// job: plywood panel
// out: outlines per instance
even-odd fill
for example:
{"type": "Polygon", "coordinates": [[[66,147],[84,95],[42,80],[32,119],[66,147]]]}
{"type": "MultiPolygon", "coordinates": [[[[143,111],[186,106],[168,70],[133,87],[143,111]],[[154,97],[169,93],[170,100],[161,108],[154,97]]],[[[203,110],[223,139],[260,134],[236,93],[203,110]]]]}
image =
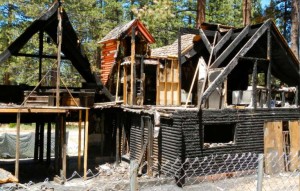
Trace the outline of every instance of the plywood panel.
{"type": "Polygon", "coordinates": [[[176,105],[177,105],[179,101],[179,97],[177,92],[178,88],[178,83],[174,83],[173,86],[173,103],[171,104],[176,105]]]}
{"type": "Polygon", "coordinates": [[[159,71],[159,81],[161,82],[165,82],[165,80],[164,69],[160,68],[159,71]]]}
{"type": "Polygon", "coordinates": [[[266,122],[264,126],[264,144],[265,164],[265,173],[270,174],[275,174],[284,171],[283,142],[282,125],[282,121],[275,121],[271,122],[266,122]]]}
{"type": "Polygon", "coordinates": [[[165,91],[164,93],[165,88],[165,84],[164,83],[160,83],[159,90],[159,105],[164,105],[165,95],[165,91]]]}
{"type": "Polygon", "coordinates": [[[289,170],[292,171],[299,169],[299,159],[300,143],[300,128],[299,121],[289,121],[289,125],[290,143],[290,165],[289,170]]]}
{"type": "Polygon", "coordinates": [[[167,105],[172,105],[172,96],[171,85],[169,82],[166,87],[166,93],[167,97],[166,95],[166,101],[167,105]]]}

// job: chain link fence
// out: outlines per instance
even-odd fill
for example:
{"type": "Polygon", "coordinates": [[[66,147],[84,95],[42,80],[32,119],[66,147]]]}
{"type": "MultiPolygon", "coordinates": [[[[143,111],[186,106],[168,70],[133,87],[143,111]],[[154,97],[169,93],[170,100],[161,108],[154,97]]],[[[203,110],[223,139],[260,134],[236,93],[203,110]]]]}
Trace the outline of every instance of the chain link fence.
{"type": "Polygon", "coordinates": [[[148,165],[146,162],[139,164],[134,160],[130,161],[130,164],[123,162],[117,165],[104,164],[99,166],[93,171],[89,170],[87,179],[82,177],[76,172],[61,185],[47,179],[44,182],[35,184],[32,181],[27,184],[9,184],[1,185],[0,190],[43,190],[47,191],[62,190],[88,190],[92,191],[121,190],[141,190],[145,191],[160,190],[194,190],[213,191],[232,190],[251,191],[258,190],[273,191],[299,190],[299,163],[300,159],[298,155],[277,154],[273,152],[267,155],[251,153],[235,154],[214,155],[198,158],[188,158],[182,162],[179,158],[173,161],[154,162],[152,166],[148,165]]]}

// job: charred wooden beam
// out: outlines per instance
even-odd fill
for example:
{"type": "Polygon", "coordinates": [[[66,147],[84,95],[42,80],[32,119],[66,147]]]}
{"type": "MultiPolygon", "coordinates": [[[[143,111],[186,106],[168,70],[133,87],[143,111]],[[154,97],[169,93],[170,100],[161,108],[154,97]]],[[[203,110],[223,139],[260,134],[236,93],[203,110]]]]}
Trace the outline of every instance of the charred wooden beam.
{"type": "MultiPolygon", "coordinates": [[[[181,59],[181,30],[183,29],[180,29],[179,33],[178,31],[178,59],[179,57],[178,62],[179,67],[178,65],[179,72],[178,70],[179,74],[179,89],[180,87],[179,91],[181,89],[182,77],[182,63],[183,63],[181,59]]],[[[159,66],[157,70],[157,76],[159,73],[159,66]]],[[[156,103],[159,103],[159,99],[158,102],[156,103]]],[[[200,31],[198,30],[197,30],[198,32],[200,31]]],[[[158,98],[160,97],[158,96],[157,96],[158,98]]]]}
{"type": "Polygon", "coordinates": [[[271,34],[270,29],[268,29],[267,36],[267,59],[269,60],[267,74],[267,88],[268,92],[267,97],[267,106],[270,110],[271,106],[271,63],[272,65],[271,57],[272,53],[271,44],[272,46],[271,41],[271,34]]]}
{"type": "MultiPolygon", "coordinates": [[[[40,55],[33,54],[21,53],[12,54],[15,56],[25,57],[36,58],[40,58],[40,55]]],[[[41,58],[53,59],[57,59],[57,56],[53,55],[42,55],[41,58]]],[[[68,60],[68,58],[64,56],[62,56],[61,59],[66,60],[68,60]]]]}
{"type": "Polygon", "coordinates": [[[226,43],[229,41],[233,32],[233,31],[234,30],[230,29],[217,44],[214,49],[214,50],[216,54],[224,45],[226,43]]]}
{"type": "Polygon", "coordinates": [[[248,34],[250,27],[250,25],[249,25],[242,30],[242,31],[233,41],[222,53],[215,61],[211,66],[211,68],[217,68],[228,56],[246,36],[248,34]]]}
{"type": "MultiPolygon", "coordinates": [[[[286,54],[288,54],[287,47],[284,46],[284,43],[280,40],[279,39],[277,36],[274,31],[270,30],[271,33],[275,40],[280,46],[283,50],[286,50],[286,54]]],[[[298,72],[299,68],[299,65],[296,65],[292,64],[291,66],[294,68],[290,70],[297,70],[298,72]]],[[[291,63],[295,62],[292,60],[292,56],[288,56],[286,57],[290,63],[291,63]]]]}
{"type": "Polygon", "coordinates": [[[201,103],[205,103],[204,102],[219,85],[226,79],[228,75],[235,67],[238,63],[238,58],[245,55],[252,47],[257,41],[266,31],[270,26],[272,21],[271,20],[267,20],[256,32],[247,42],[236,55],[231,61],[220,74],[211,84],[206,90],[203,95],[201,99],[201,103]]]}
{"type": "MultiPolygon", "coordinates": [[[[180,28],[179,33],[181,34],[179,35],[188,34],[192,34],[199,35],[199,31],[198,29],[188,28],[180,28]]],[[[207,37],[213,37],[216,31],[212,30],[203,30],[203,31],[207,37]]]]}
{"type": "Polygon", "coordinates": [[[40,30],[39,35],[39,81],[41,81],[42,77],[42,63],[43,47],[43,43],[44,31],[42,30],[40,30]]]}
{"type": "Polygon", "coordinates": [[[257,90],[256,92],[257,88],[256,89],[257,85],[257,61],[255,61],[254,64],[253,68],[252,81],[252,94],[253,108],[256,109],[257,109],[257,98],[256,100],[257,94],[257,90]]]}
{"type": "Polygon", "coordinates": [[[204,44],[207,49],[209,53],[210,55],[212,51],[212,47],[206,35],[201,28],[199,31],[201,38],[204,43],[204,44]]]}
{"type": "Polygon", "coordinates": [[[239,59],[252,61],[256,61],[269,62],[269,60],[264,58],[249,57],[245,57],[241,56],[243,57],[239,57],[239,59]]]}
{"type": "Polygon", "coordinates": [[[199,43],[195,43],[197,44],[194,44],[193,48],[187,52],[182,55],[181,57],[181,61],[182,65],[184,63],[190,58],[194,56],[198,53],[202,51],[205,48],[202,46],[202,42],[201,44],[199,43]]]}
{"type": "Polygon", "coordinates": [[[199,34],[199,30],[191,28],[180,28],[179,33],[181,34],[179,35],[186,34],[199,34]]]}

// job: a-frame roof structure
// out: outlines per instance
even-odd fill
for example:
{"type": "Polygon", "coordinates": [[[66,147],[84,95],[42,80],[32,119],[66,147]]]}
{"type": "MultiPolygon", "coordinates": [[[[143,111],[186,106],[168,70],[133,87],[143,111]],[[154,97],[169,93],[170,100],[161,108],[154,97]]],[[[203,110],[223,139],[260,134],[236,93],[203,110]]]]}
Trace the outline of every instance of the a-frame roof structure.
{"type": "MultiPolygon", "coordinates": [[[[228,76],[237,66],[244,63],[239,60],[250,58],[254,60],[261,60],[266,62],[261,66],[267,68],[270,63],[272,75],[290,86],[295,86],[299,85],[300,76],[299,73],[299,61],[292,52],[287,43],[272,20],[268,20],[261,24],[248,26],[244,28],[235,30],[231,30],[225,33],[216,44],[214,48],[218,48],[218,55],[216,55],[216,59],[209,65],[209,70],[213,70],[215,68],[223,68],[222,72],[211,82],[209,87],[204,91],[202,98],[202,102],[207,99],[210,95],[228,76]]],[[[208,42],[204,44],[209,44],[208,42]]]]}
{"type": "MultiPolygon", "coordinates": [[[[31,24],[15,41],[11,43],[5,51],[0,54],[0,64],[7,60],[11,56],[18,56],[23,46],[32,38],[34,34],[38,33],[39,31],[43,31],[49,35],[53,40],[53,42],[56,42],[57,36],[57,27],[58,25],[57,12],[59,4],[56,0],[53,5],[38,18],[34,21],[31,24]]],[[[87,83],[95,83],[96,81],[95,77],[92,73],[88,59],[84,53],[83,50],[78,42],[78,38],[74,29],[72,26],[67,14],[63,9],[63,20],[62,25],[63,29],[62,40],[62,52],[66,58],[71,61],[73,65],[84,79],[87,83]]],[[[43,57],[47,58],[45,55],[43,57]]]]}
{"type": "Polygon", "coordinates": [[[121,38],[122,38],[128,34],[130,34],[132,28],[136,26],[136,30],[140,31],[141,33],[147,41],[147,42],[152,43],[156,42],[155,41],[155,40],[148,30],[139,19],[134,19],[130,21],[130,22],[122,24],[119,25],[112,30],[102,39],[97,43],[105,43],[113,40],[117,40],[121,38]]]}
{"type": "Polygon", "coordinates": [[[214,79],[204,91],[202,95],[202,103],[210,96],[212,92],[224,82],[233,72],[237,73],[243,70],[249,70],[249,64],[249,60],[262,62],[259,66],[261,70],[267,71],[270,62],[272,75],[280,80],[290,86],[298,86],[300,82],[299,67],[300,63],[289,47],[288,44],[272,20],[268,20],[263,23],[254,25],[249,25],[243,28],[221,27],[226,30],[220,30],[220,26],[207,24],[204,28],[199,30],[195,29],[180,29],[181,37],[172,44],[172,53],[168,50],[166,55],[162,50],[166,49],[170,50],[170,47],[165,48],[163,47],[153,50],[154,54],[151,56],[158,57],[163,57],[167,58],[168,54],[175,54],[176,52],[180,53],[178,57],[181,64],[184,64],[195,56],[200,57],[204,57],[208,66],[208,71],[212,71],[218,69],[222,69],[218,76],[214,79]],[[189,41],[190,45],[186,45],[187,43],[184,37],[188,34],[193,34],[189,41]],[[211,63],[208,62],[210,55],[212,55],[211,63]],[[198,35],[198,40],[194,41],[195,35],[198,35]],[[216,37],[215,45],[212,43],[216,37]],[[174,46],[178,46],[175,50],[174,46]],[[247,59],[248,61],[241,61],[247,59]]]}

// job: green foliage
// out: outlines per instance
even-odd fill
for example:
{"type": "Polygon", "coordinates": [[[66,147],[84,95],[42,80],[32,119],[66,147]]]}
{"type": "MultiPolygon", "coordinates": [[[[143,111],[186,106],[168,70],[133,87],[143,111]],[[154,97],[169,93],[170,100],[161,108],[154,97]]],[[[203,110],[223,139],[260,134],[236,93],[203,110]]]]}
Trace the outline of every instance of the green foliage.
{"type": "Polygon", "coordinates": [[[16,127],[16,123],[9,123],[8,127],[9,125],[9,128],[15,128],[16,127]]]}
{"type": "MultiPolygon", "coordinates": [[[[196,11],[197,0],[88,0],[84,1],[68,0],[63,5],[86,53],[94,71],[99,70],[99,67],[97,47],[100,46],[96,43],[105,36],[108,32],[121,23],[127,22],[134,18],[139,18],[144,23],[156,40],[156,44],[151,47],[158,47],[172,43],[177,37],[177,32],[180,27],[195,27],[196,11]]],[[[25,0],[0,0],[0,9],[2,14],[0,14],[0,53],[21,34],[31,22],[41,14],[45,10],[51,6],[53,0],[35,0],[31,1],[25,0]]],[[[242,0],[206,0],[206,22],[216,23],[238,27],[242,26],[242,0]]],[[[10,79],[13,83],[20,84],[25,83],[29,85],[36,85],[38,82],[38,70],[39,60],[33,58],[13,57],[0,66],[0,84],[3,80],[5,73],[10,73],[10,79]]],[[[252,24],[261,22],[267,18],[274,18],[280,29],[288,35],[289,19],[288,15],[290,10],[290,0],[285,1],[281,0],[272,0],[270,5],[264,10],[260,5],[260,0],[252,0],[252,24]]],[[[61,71],[63,80],[67,85],[74,86],[79,86],[82,80],[77,71],[73,68],[69,62],[63,60],[61,71]]],[[[38,53],[38,35],[35,35],[21,51],[23,53],[38,53]]],[[[57,50],[54,42],[44,43],[44,53],[55,55],[57,50]]],[[[42,69],[43,75],[49,70],[54,69],[53,64],[55,60],[43,59],[43,64],[42,69]]],[[[46,78],[42,85],[50,86],[53,78],[51,72],[46,78]]],[[[47,34],[43,39],[47,42],[47,34]]]]}
{"type": "Polygon", "coordinates": [[[280,31],[288,42],[290,41],[291,23],[291,14],[292,4],[292,0],[271,0],[269,6],[268,5],[265,9],[264,15],[266,19],[269,18],[273,19],[275,22],[280,31]]]}

